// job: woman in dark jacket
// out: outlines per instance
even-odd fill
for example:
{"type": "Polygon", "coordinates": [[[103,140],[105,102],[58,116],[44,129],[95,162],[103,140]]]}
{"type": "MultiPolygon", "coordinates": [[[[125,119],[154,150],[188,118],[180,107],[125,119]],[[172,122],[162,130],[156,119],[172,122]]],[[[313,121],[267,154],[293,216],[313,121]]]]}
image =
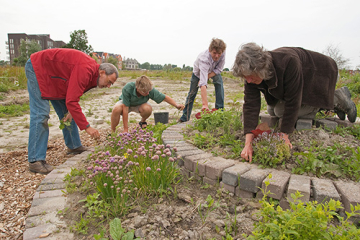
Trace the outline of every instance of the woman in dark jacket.
{"type": "Polygon", "coordinates": [[[291,148],[292,146],[287,135],[294,131],[295,125],[298,118],[308,118],[313,119],[320,108],[330,110],[335,109],[341,119],[345,118],[345,112],[351,122],[355,121],[357,112],[355,104],[351,101],[349,90],[345,87],[335,91],[335,88],[338,75],[338,69],[335,61],[331,58],[322,54],[296,47],[284,47],[276,49],[272,51],[266,51],[261,47],[254,43],[248,43],[243,45],[237,54],[233,69],[233,74],[245,79],[245,93],[243,109],[244,121],[244,134],[246,134],[246,141],[241,156],[247,160],[251,161],[253,151],[251,143],[254,137],[251,131],[255,129],[258,124],[261,102],[260,92],[262,92],[268,105],[268,111],[270,115],[276,116],[283,119],[280,130],[285,141],[291,148]]]}

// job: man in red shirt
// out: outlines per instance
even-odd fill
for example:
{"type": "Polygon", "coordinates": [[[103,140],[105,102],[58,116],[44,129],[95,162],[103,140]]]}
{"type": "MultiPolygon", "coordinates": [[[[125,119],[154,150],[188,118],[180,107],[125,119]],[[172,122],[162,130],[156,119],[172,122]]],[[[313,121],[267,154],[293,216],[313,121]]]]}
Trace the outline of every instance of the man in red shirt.
{"type": "Polygon", "coordinates": [[[99,131],[90,126],[83,113],[79,104],[80,97],[87,91],[95,87],[109,87],[115,82],[118,77],[118,69],[113,65],[108,63],[98,64],[91,57],[80,51],[72,49],[65,49],[58,48],[54,49],[48,49],[32,54],[25,67],[30,104],[30,124],[28,148],[29,171],[46,174],[52,171],[53,167],[45,162],[49,131],[48,122],[50,109],[49,100],[52,104],[60,120],[71,122],[70,126],[63,129],[63,135],[69,154],[77,154],[87,150],[81,144],[78,128],[87,132],[91,137],[96,138],[100,136],[99,131]]]}

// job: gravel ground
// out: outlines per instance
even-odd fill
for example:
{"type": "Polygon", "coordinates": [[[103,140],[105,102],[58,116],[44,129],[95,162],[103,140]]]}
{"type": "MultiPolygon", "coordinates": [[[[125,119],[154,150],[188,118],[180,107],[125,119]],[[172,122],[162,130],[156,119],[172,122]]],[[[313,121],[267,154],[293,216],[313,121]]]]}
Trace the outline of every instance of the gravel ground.
{"type": "MultiPolygon", "coordinates": [[[[0,117],[0,232],[0,239],[22,239],[22,235],[25,228],[26,216],[31,206],[32,199],[36,190],[44,177],[44,175],[31,173],[28,169],[27,152],[26,148],[28,137],[29,115],[23,115],[25,116],[6,119],[0,117]]],[[[90,123],[104,135],[109,131],[110,114],[110,110],[121,93],[121,89],[128,81],[134,81],[134,79],[124,78],[120,78],[111,89],[94,89],[85,94],[91,96],[89,99],[80,101],[84,113],[90,123]]],[[[53,110],[50,114],[50,134],[47,155],[47,162],[52,165],[56,166],[61,164],[67,160],[70,156],[66,155],[66,148],[59,127],[59,122],[56,115],[53,110]]],[[[184,103],[188,90],[189,84],[189,80],[177,81],[158,79],[152,79],[155,88],[167,95],[173,98],[180,103],[184,103]]],[[[26,90],[8,93],[5,99],[0,105],[28,102],[28,95],[26,90]]],[[[174,108],[165,103],[158,104],[151,102],[154,112],[165,111],[169,111],[170,120],[176,119],[180,117],[180,113],[174,108]]],[[[234,92],[239,92],[241,88],[234,88],[234,86],[240,86],[238,82],[231,79],[224,79],[225,91],[225,96],[230,96],[234,92]]],[[[92,147],[96,146],[96,142],[88,137],[86,133],[82,131],[81,138],[84,146],[92,147]]],[[[208,91],[209,95],[209,101],[213,106],[214,97],[214,93],[213,85],[209,85],[208,91]]],[[[136,114],[130,113],[130,123],[135,124],[140,120],[136,114]]],[[[226,105],[235,103],[230,99],[224,104],[226,105]]],[[[153,117],[150,117],[149,124],[153,123],[153,117]]],[[[198,93],[197,101],[200,102],[198,93]]]]}

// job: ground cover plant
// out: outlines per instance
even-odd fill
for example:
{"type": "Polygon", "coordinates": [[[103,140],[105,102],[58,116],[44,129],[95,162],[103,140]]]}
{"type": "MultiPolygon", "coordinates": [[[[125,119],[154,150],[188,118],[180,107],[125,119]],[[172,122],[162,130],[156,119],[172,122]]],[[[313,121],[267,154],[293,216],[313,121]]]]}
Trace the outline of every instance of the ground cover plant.
{"type": "MultiPolygon", "coordinates": [[[[272,239],[276,240],[285,239],[320,239],[344,239],[359,239],[360,230],[355,225],[351,224],[349,220],[351,217],[360,215],[360,205],[353,207],[351,213],[346,213],[346,217],[341,217],[338,213],[339,209],[343,208],[340,201],[331,200],[324,203],[318,203],[316,201],[305,203],[298,199],[302,196],[299,192],[292,194],[293,201],[290,201],[290,209],[284,210],[266,197],[270,192],[265,189],[262,189],[264,196],[260,202],[262,206],[258,213],[259,221],[255,223],[255,228],[251,235],[246,237],[248,240],[263,239],[272,239]]],[[[264,185],[269,186],[269,180],[264,185]]],[[[271,176],[268,178],[271,180],[271,176]]]]}
{"type": "MultiPolygon", "coordinates": [[[[176,159],[173,155],[169,145],[165,146],[159,143],[157,139],[153,137],[154,132],[150,130],[144,130],[137,128],[127,133],[118,133],[110,135],[104,144],[93,153],[89,157],[88,165],[85,172],[74,169],[70,174],[66,176],[67,186],[67,192],[71,193],[74,192],[75,184],[71,183],[72,178],[80,175],[85,176],[85,180],[82,184],[82,191],[88,191],[86,199],[80,200],[85,203],[85,207],[88,211],[71,229],[86,235],[89,224],[97,226],[107,219],[111,219],[124,216],[135,206],[145,198],[158,197],[163,197],[163,195],[174,194],[173,184],[178,181],[179,171],[177,167],[176,159]]],[[[153,128],[159,136],[164,129],[163,124],[158,124],[153,128]]]]}
{"type": "MultiPolygon", "coordinates": [[[[273,129],[270,134],[266,133],[260,134],[253,142],[254,155],[253,156],[253,163],[265,168],[276,168],[299,174],[306,174],[319,177],[323,176],[335,179],[340,178],[350,179],[356,181],[360,181],[360,141],[359,137],[360,125],[355,123],[352,127],[343,128],[339,126],[335,131],[330,131],[319,128],[310,130],[304,130],[290,135],[290,140],[294,146],[291,150],[287,148],[282,139],[277,136],[273,129]]],[[[229,110],[217,111],[211,114],[204,114],[201,119],[194,120],[194,125],[189,127],[184,136],[195,145],[200,148],[211,152],[216,155],[220,155],[226,158],[237,159],[241,161],[241,152],[244,146],[244,139],[240,112],[233,109],[229,110]]]]}

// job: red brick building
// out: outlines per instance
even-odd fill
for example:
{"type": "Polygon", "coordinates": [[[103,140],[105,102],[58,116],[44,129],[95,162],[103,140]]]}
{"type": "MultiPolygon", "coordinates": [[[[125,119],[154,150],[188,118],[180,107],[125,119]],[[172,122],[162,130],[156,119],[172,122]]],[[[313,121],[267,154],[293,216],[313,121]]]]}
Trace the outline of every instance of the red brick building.
{"type": "Polygon", "coordinates": [[[34,40],[40,45],[42,50],[47,49],[54,48],[58,48],[63,46],[67,44],[66,43],[62,41],[55,41],[50,38],[50,34],[38,34],[30,35],[23,33],[8,33],[8,37],[7,46],[10,62],[11,65],[13,63],[13,59],[19,57],[20,55],[19,49],[21,40],[30,41],[34,40]]]}

